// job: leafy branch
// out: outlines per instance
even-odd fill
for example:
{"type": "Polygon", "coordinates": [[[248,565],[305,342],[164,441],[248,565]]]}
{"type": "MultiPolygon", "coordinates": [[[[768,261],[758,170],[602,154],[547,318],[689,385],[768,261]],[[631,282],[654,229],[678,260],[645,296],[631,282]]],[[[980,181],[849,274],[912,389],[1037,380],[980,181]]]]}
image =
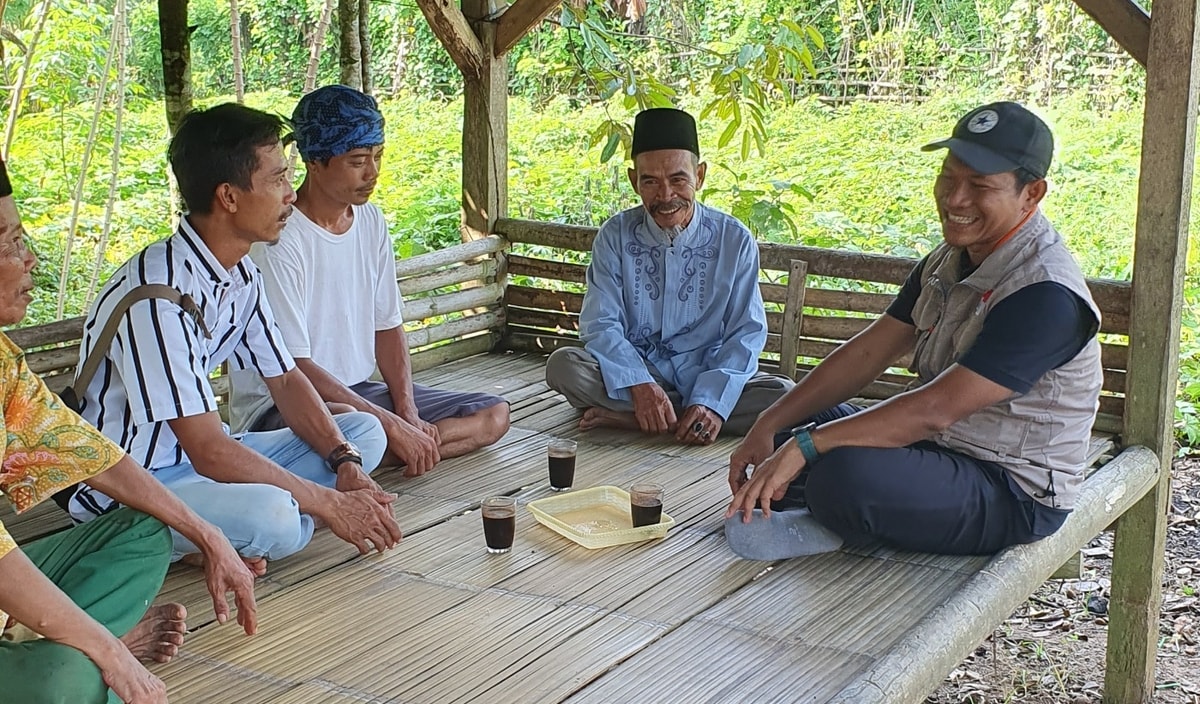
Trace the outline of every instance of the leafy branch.
{"type": "MultiPolygon", "coordinates": [[[[721,41],[700,45],[667,37],[627,32],[616,28],[605,4],[598,1],[577,6],[565,2],[558,24],[578,39],[582,52],[573,52],[579,73],[594,87],[596,96],[607,101],[620,93],[623,107],[630,111],[673,106],[681,91],[697,95],[706,83],[710,98],[698,117],[702,120],[714,116],[725,123],[718,140],[718,149],[739,142],[742,160],[748,159],[753,150],[764,156],[769,136],[765,125],[772,106],[791,104],[796,94],[796,84],[806,76],[815,77],[817,71],[815,53],[825,51],[825,41],[815,26],[784,18],[766,17],[761,21],[770,32],[770,40],[739,42],[721,41]],[[661,43],[687,49],[699,65],[700,71],[686,71],[670,84],[662,75],[665,62],[654,51],[661,43]]],[[[620,147],[627,156],[632,140],[631,130],[625,122],[609,118],[595,128],[590,135],[590,147],[602,144],[601,162],[609,162],[620,147]]]]}

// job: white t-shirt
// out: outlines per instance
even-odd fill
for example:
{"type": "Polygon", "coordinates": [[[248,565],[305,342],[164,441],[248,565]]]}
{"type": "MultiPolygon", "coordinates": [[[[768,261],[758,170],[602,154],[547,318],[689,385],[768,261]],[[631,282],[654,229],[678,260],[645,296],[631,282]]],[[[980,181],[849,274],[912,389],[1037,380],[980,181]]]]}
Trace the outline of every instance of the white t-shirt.
{"type": "MultiPolygon", "coordinates": [[[[381,209],[370,203],[353,207],[354,221],[346,233],[334,235],[313,222],[298,209],[294,209],[276,245],[254,244],[250,257],[260,269],[270,305],[290,354],[297,358],[309,358],[348,387],[369,379],[376,369],[374,332],[398,327],[403,323],[402,302],[396,281],[395,254],[381,209]]],[[[245,429],[273,404],[262,378],[252,373],[239,373],[232,376],[231,425],[235,433],[245,429]]]]}

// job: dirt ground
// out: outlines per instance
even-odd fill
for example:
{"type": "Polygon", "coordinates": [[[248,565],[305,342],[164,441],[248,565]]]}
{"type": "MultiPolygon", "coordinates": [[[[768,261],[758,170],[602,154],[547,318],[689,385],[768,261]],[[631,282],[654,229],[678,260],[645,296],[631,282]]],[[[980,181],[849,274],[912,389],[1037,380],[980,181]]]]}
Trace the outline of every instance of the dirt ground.
{"type": "MultiPolygon", "coordinates": [[[[1083,549],[1082,579],[1045,583],[1037,592],[951,673],[942,686],[926,700],[928,704],[988,704],[1006,702],[1049,704],[1088,704],[1102,700],[1113,534],[1103,533],[1083,549]]],[[[1173,466],[1174,487],[1166,551],[1154,702],[1165,704],[1200,704],[1200,456],[1178,459],[1173,466]]]]}

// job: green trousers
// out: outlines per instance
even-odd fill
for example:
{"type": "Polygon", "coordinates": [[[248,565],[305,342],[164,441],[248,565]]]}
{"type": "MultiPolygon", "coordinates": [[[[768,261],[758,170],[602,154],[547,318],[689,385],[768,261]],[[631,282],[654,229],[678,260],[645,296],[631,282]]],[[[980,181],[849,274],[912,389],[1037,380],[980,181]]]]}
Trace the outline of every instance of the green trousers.
{"type": "MultiPolygon", "coordinates": [[[[159,520],[124,507],[89,522],[21,547],[32,562],[82,609],[117,636],[124,635],[137,624],[161,588],[169,562],[172,542],[169,530],[159,520]]],[[[79,650],[52,641],[43,639],[14,643],[0,640],[0,702],[16,704],[95,704],[120,701],[103,682],[99,668],[79,650]]]]}

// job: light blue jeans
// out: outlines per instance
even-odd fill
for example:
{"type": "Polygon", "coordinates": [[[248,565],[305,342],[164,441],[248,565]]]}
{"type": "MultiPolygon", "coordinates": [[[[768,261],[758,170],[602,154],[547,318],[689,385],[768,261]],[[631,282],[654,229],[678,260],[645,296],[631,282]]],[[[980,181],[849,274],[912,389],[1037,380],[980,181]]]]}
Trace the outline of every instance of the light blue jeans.
{"type": "MultiPolygon", "coordinates": [[[[220,483],[198,474],[189,462],[159,469],[154,472],[155,477],[201,517],[218,527],[241,555],[276,560],[298,552],[310,542],[315,528],[312,517],[302,513],[290,492],[272,485],[262,484],[220,483]]],[[[330,488],[335,486],[336,476],[325,463],[324,459],[288,428],[279,430],[249,433],[234,438],[299,477],[330,488]]],[[[387,445],[387,439],[379,420],[367,413],[355,412],[333,416],[343,436],[359,448],[363,456],[364,468],[369,472],[378,467],[387,445]]],[[[200,552],[196,546],[172,529],[173,546],[172,561],[179,560],[183,555],[200,552]]]]}

